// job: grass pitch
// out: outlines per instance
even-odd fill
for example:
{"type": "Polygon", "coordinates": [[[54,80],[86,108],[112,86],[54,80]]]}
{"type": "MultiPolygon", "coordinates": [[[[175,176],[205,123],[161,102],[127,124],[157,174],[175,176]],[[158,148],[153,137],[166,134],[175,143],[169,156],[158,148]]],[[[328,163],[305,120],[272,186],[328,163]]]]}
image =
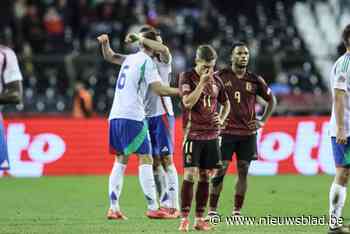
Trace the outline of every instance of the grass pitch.
{"type": "MultiPolygon", "coordinates": [[[[112,221],[106,220],[105,216],[108,206],[107,186],[108,176],[87,177],[46,177],[35,179],[0,178],[0,234],[65,233],[63,234],[74,233],[94,234],[105,233],[141,233],[145,234],[164,233],[170,234],[179,232],[177,231],[179,220],[151,220],[145,217],[146,204],[136,176],[127,176],[124,182],[124,189],[121,200],[121,206],[125,214],[130,218],[126,221],[112,221]]],[[[251,176],[249,182],[249,189],[242,215],[261,217],[269,215],[274,216],[298,216],[305,215],[322,216],[328,214],[328,190],[333,177],[327,176],[289,176],[255,177],[251,176]]],[[[212,233],[327,233],[327,226],[298,225],[250,225],[230,226],[222,223],[218,225],[212,233]]],[[[220,201],[220,212],[224,215],[229,215],[232,208],[234,176],[226,176],[224,191],[220,201]]],[[[343,213],[345,218],[349,217],[346,208],[343,213]]],[[[197,232],[191,229],[192,233],[197,232]]]]}

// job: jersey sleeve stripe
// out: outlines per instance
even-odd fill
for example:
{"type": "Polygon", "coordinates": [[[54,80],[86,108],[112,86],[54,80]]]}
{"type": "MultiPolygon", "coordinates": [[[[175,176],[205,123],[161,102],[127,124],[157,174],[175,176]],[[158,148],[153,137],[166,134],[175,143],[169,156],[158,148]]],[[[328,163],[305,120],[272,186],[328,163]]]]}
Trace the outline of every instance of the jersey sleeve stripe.
{"type": "Polygon", "coordinates": [[[343,60],[342,67],[341,71],[343,72],[347,72],[348,70],[349,65],[350,61],[350,56],[348,56],[343,60]]]}
{"type": "Polygon", "coordinates": [[[140,86],[141,84],[145,79],[145,71],[147,60],[145,60],[145,61],[141,67],[141,70],[140,79],[138,83],[138,91],[140,90],[140,86]]]}

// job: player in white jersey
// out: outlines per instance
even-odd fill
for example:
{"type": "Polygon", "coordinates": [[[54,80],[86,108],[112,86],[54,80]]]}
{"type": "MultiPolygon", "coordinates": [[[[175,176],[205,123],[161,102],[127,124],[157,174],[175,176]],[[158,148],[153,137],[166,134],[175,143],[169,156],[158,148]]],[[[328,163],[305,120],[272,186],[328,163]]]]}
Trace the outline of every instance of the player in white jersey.
{"type": "Polygon", "coordinates": [[[342,39],[347,50],[345,54],[340,57],[335,63],[332,69],[330,82],[333,102],[330,124],[330,128],[332,148],[336,167],[336,174],[330,189],[329,198],[329,212],[330,220],[328,234],[337,234],[350,233],[349,227],[342,226],[342,210],[344,206],[346,198],[346,190],[350,172],[350,90],[350,25],[347,25],[343,32],[342,39]]]}
{"type": "MultiPolygon", "coordinates": [[[[153,159],[153,168],[156,186],[159,195],[160,209],[172,214],[174,218],[180,217],[178,195],[178,176],[176,168],[174,164],[172,155],[174,151],[174,134],[175,120],[172,103],[170,97],[162,97],[157,95],[150,89],[148,89],[146,94],[145,105],[146,116],[149,127],[153,159]]],[[[156,55],[153,59],[156,65],[163,84],[169,85],[169,81],[171,70],[171,64],[172,60],[170,52],[167,46],[163,44],[163,41],[158,31],[151,27],[147,27],[140,28],[140,34],[132,33],[127,35],[126,42],[130,43],[137,42],[144,43],[156,51],[156,55]],[[142,33],[150,30],[157,31],[157,41],[152,41],[142,37],[142,33]]]]}
{"type": "MultiPolygon", "coordinates": [[[[23,90],[22,85],[22,75],[20,71],[18,63],[17,58],[13,50],[8,47],[0,45],[0,80],[1,78],[0,87],[0,104],[17,104],[21,103],[23,90]]],[[[8,151],[5,136],[3,121],[1,113],[0,114],[0,170],[9,169],[10,165],[8,155],[8,151]]]]}
{"type": "MultiPolygon", "coordinates": [[[[114,53],[110,46],[108,36],[104,34],[98,37],[98,41],[101,43],[103,56],[108,61],[117,64],[122,64],[116,86],[114,99],[109,117],[109,124],[110,146],[112,150],[117,156],[109,178],[109,188],[110,208],[107,214],[107,219],[127,219],[120,210],[119,202],[123,183],[124,174],[129,156],[134,153],[139,156],[139,178],[141,186],[148,204],[148,208],[146,215],[150,218],[170,218],[169,214],[160,210],[156,198],[156,191],[152,167],[153,162],[151,152],[148,126],[145,120],[144,101],[145,93],[149,87],[158,95],[179,95],[178,89],[162,85],[156,66],[153,61],[154,50],[143,44],[141,51],[127,56],[114,53]]],[[[154,32],[144,33],[144,37],[155,40],[157,35],[154,32]]]]}

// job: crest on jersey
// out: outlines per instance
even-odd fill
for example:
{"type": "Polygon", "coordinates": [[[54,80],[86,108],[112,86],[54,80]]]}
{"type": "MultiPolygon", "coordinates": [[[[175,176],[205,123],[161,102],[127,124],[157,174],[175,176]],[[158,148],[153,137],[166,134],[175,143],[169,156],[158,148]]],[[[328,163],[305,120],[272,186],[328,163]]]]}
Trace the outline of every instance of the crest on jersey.
{"type": "Polygon", "coordinates": [[[252,91],[252,83],[250,82],[246,82],[246,90],[250,92],[252,91]]]}
{"type": "Polygon", "coordinates": [[[228,87],[232,87],[232,85],[231,81],[226,81],[228,82],[224,83],[224,86],[228,87]]]}

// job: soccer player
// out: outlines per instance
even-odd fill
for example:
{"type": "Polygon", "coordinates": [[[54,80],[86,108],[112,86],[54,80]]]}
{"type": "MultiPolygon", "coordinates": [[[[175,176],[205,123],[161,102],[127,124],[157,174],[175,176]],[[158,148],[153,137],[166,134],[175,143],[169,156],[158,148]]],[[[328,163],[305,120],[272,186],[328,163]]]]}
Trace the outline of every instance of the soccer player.
{"type": "MultiPolygon", "coordinates": [[[[108,61],[118,64],[122,63],[116,86],[115,94],[109,118],[109,126],[110,146],[117,156],[110,175],[109,182],[109,186],[110,208],[107,214],[107,219],[126,219],[126,216],[121,212],[119,204],[124,175],[129,156],[134,153],[138,155],[139,161],[139,180],[146,199],[148,208],[146,216],[150,218],[168,218],[169,214],[163,211],[160,211],[156,199],[156,191],[152,166],[153,162],[151,152],[148,126],[145,120],[145,109],[143,100],[146,92],[149,87],[158,95],[179,95],[179,89],[162,85],[156,66],[152,59],[155,51],[142,43],[140,52],[124,56],[113,52],[109,44],[109,40],[107,35],[102,35],[97,38],[101,44],[103,56],[108,61]]],[[[152,40],[156,40],[156,32],[148,32],[143,34],[144,37],[152,40]]]]}
{"type": "Polygon", "coordinates": [[[216,171],[211,181],[211,186],[209,206],[209,210],[208,215],[216,215],[219,197],[222,190],[225,175],[233,154],[236,152],[238,177],[235,190],[233,215],[239,215],[243,204],[247,188],[247,176],[249,167],[251,161],[256,159],[257,155],[257,137],[256,139],[257,130],[263,126],[271,115],[276,104],[276,100],[267,86],[263,78],[247,70],[249,59],[249,49],[245,43],[240,42],[233,45],[231,60],[232,63],[231,68],[227,68],[219,71],[218,75],[222,78],[223,83],[230,100],[231,110],[225,124],[225,128],[221,132],[222,141],[221,142],[221,148],[223,163],[223,167],[216,171]],[[268,103],[261,119],[256,119],[255,107],[258,95],[268,103]]]}
{"type": "MultiPolygon", "coordinates": [[[[0,104],[17,104],[21,103],[22,99],[23,90],[22,81],[22,75],[20,71],[16,55],[12,49],[3,45],[0,45],[0,80],[1,78],[0,87],[0,104]]],[[[10,165],[9,166],[8,150],[6,142],[3,121],[1,114],[0,115],[0,170],[4,170],[9,169],[10,165]]]]}
{"type": "Polygon", "coordinates": [[[182,97],[182,104],[184,109],[183,116],[183,124],[185,133],[184,138],[183,150],[184,166],[184,178],[181,191],[181,214],[182,218],[179,228],[180,231],[189,231],[189,221],[188,217],[190,212],[193,196],[193,189],[196,177],[199,176],[196,193],[195,192],[196,207],[194,228],[198,230],[208,231],[212,227],[203,219],[203,214],[207,205],[209,190],[209,174],[212,169],[221,167],[221,156],[218,138],[220,131],[220,127],[224,122],[230,110],[230,106],[228,98],[222,82],[218,76],[214,74],[214,68],[217,57],[216,51],[209,45],[200,45],[196,51],[195,68],[180,75],[179,87],[182,97]],[[223,106],[218,114],[217,105],[219,102],[223,106]]]}
{"type": "Polygon", "coordinates": [[[341,217],[343,208],[346,200],[347,184],[349,179],[350,169],[350,122],[349,118],[350,114],[350,65],[350,25],[347,25],[343,31],[342,36],[343,42],[346,48],[346,53],[339,58],[335,63],[331,71],[330,82],[332,94],[333,102],[330,124],[331,143],[332,145],[333,155],[336,167],[336,174],[329,193],[329,212],[330,220],[328,234],[335,234],[350,233],[349,228],[341,225],[338,222],[341,217]]]}
{"type": "MultiPolygon", "coordinates": [[[[161,209],[171,214],[176,218],[180,216],[179,210],[178,191],[178,176],[176,168],[174,164],[172,154],[173,156],[174,129],[175,121],[171,99],[170,97],[160,96],[156,95],[151,89],[148,89],[145,100],[145,108],[149,129],[152,148],[153,162],[153,167],[156,185],[159,196],[161,209]]],[[[146,26],[140,29],[140,34],[133,33],[128,35],[125,42],[138,42],[146,45],[155,50],[156,54],[153,59],[156,65],[163,84],[169,85],[169,79],[171,71],[171,66],[172,58],[168,47],[164,43],[158,31],[157,34],[157,41],[155,41],[142,37],[142,33],[152,30],[155,31],[154,28],[146,26]]]]}

